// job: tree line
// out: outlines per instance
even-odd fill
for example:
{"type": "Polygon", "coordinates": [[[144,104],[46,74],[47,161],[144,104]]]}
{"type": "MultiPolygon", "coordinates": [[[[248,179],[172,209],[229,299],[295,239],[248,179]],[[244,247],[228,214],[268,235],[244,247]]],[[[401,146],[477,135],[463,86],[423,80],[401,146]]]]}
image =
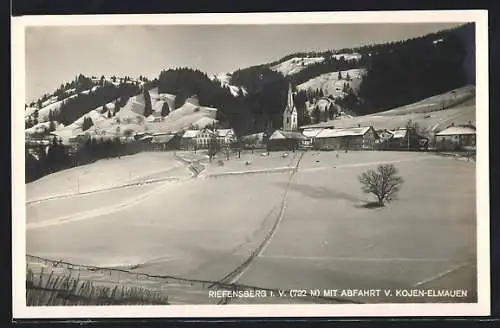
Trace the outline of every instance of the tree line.
{"type": "Polygon", "coordinates": [[[47,149],[40,146],[36,152],[38,159],[33,156],[26,147],[25,153],[25,160],[26,182],[33,181],[48,174],[80,165],[88,164],[100,159],[117,157],[134,154],[142,150],[144,146],[138,141],[123,141],[117,137],[110,139],[103,139],[105,140],[91,138],[82,143],[74,152],[69,152],[67,147],[63,145],[54,137],[47,149]]]}

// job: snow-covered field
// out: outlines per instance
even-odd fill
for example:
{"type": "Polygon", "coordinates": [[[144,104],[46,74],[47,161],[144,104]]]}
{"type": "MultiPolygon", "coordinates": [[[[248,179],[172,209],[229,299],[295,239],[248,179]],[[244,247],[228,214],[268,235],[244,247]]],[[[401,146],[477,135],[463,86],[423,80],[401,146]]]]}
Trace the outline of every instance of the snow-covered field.
{"type": "Polygon", "coordinates": [[[324,91],[325,95],[331,95],[334,97],[340,97],[344,96],[343,87],[345,82],[346,83],[351,86],[356,93],[361,83],[362,77],[366,70],[362,69],[350,69],[352,70],[341,71],[342,77],[343,79],[339,80],[338,78],[339,72],[334,72],[322,74],[303,83],[297,86],[297,90],[306,90],[310,89],[315,90],[319,89],[324,91]],[[348,73],[350,77],[350,80],[345,80],[348,73]]]}
{"type": "Polygon", "coordinates": [[[249,171],[261,171],[281,169],[289,169],[295,166],[298,158],[299,152],[270,152],[268,157],[266,152],[262,150],[256,150],[253,154],[249,151],[242,151],[239,159],[237,153],[230,154],[229,161],[224,154],[218,154],[216,158],[213,159],[212,163],[208,163],[207,167],[203,174],[210,175],[216,175],[228,173],[235,173],[249,171]],[[223,161],[223,166],[219,166],[219,161],[223,161]]]}
{"type": "MultiPolygon", "coordinates": [[[[244,268],[237,282],[256,286],[278,288],[374,288],[409,287],[465,263],[458,277],[432,282],[448,288],[467,288],[473,296],[475,275],[474,268],[469,265],[475,259],[475,164],[422,153],[374,152],[357,152],[341,153],[337,159],[334,152],[311,152],[304,154],[286,193],[290,173],[238,175],[217,179],[199,177],[182,182],[159,184],[152,189],[121,190],[114,196],[112,192],[90,195],[79,196],[78,202],[56,200],[38,204],[28,210],[27,225],[53,219],[44,213],[55,213],[59,216],[71,213],[80,218],[57,224],[33,225],[27,229],[27,254],[62,259],[75,263],[105,266],[123,266],[138,265],[134,271],[212,280],[221,278],[244,262],[262,241],[280,215],[280,208],[284,211],[276,231],[257,258],[244,268]],[[370,198],[361,192],[357,177],[361,172],[383,162],[395,163],[405,181],[398,199],[385,208],[375,209],[359,208],[360,203],[370,198]],[[108,209],[119,198],[126,202],[132,194],[146,196],[121,208],[108,209]],[[80,215],[88,209],[94,209],[94,214],[80,215]]],[[[239,159],[232,157],[221,170],[252,170],[243,164],[249,159],[255,164],[269,160],[269,167],[278,167],[293,158],[280,158],[281,151],[266,158],[256,152],[252,157],[247,153],[239,159]]],[[[196,304],[208,301],[186,287],[184,297],[196,304]]],[[[88,170],[87,176],[100,177],[99,170],[88,170]]],[[[46,188],[59,186],[46,179],[46,188]]],[[[152,170],[140,165],[133,164],[144,172],[152,170]]],[[[153,155],[145,153],[143,160],[153,155]]]]}
{"type": "Polygon", "coordinates": [[[271,67],[271,69],[284,75],[287,76],[295,74],[301,71],[308,66],[317,63],[324,61],[324,57],[295,57],[278,64],[271,67]]]}
{"type": "Polygon", "coordinates": [[[337,160],[332,153],[308,152],[301,162],[301,167],[292,184],[287,204],[286,216],[266,251],[259,257],[242,278],[242,283],[283,288],[385,288],[412,287],[422,283],[422,289],[434,282],[434,287],[461,288],[468,289],[471,294],[475,289],[475,274],[473,269],[475,261],[475,191],[474,164],[470,163],[443,159],[429,154],[364,152],[341,153],[337,160]],[[357,176],[381,160],[392,161],[405,181],[397,199],[387,207],[379,209],[361,208],[357,205],[371,199],[361,192],[357,176]],[[464,279],[422,282],[465,263],[470,264],[460,270],[470,272],[464,279]],[[320,169],[326,166],[330,169],[320,169]]]}
{"type": "Polygon", "coordinates": [[[145,152],[134,155],[126,156],[119,158],[105,159],[99,160],[91,164],[72,168],[54,173],[43,177],[26,185],[27,195],[27,201],[31,201],[44,198],[99,190],[148,180],[151,175],[161,172],[166,173],[166,176],[183,177],[189,176],[189,172],[175,158],[173,152],[145,152]]]}
{"type": "MultiPolygon", "coordinates": [[[[287,180],[285,175],[236,177],[236,180],[218,179],[197,179],[163,188],[134,206],[107,214],[66,223],[38,228],[28,229],[27,253],[47,257],[63,258],[74,263],[104,266],[125,266],[142,264],[139,271],[160,274],[174,274],[193,278],[218,279],[241,263],[272,223],[283,190],[279,184],[287,180]],[[235,193],[235,185],[245,185],[246,193],[235,193]]],[[[82,197],[78,206],[94,206],[93,200],[82,197]]],[[[27,217],[28,224],[34,219],[27,217]]],[[[59,206],[56,201],[52,206],[59,206]]]]}

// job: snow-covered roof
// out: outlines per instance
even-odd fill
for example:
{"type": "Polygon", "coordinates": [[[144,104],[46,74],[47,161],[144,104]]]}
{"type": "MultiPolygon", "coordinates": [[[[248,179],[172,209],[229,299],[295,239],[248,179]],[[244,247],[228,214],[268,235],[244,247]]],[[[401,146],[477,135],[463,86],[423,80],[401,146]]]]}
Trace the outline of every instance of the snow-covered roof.
{"type": "Polygon", "coordinates": [[[49,145],[50,143],[50,141],[45,139],[27,139],[25,143],[28,145],[49,145]]]}
{"type": "Polygon", "coordinates": [[[459,135],[471,135],[476,134],[476,130],[475,129],[471,127],[453,126],[436,133],[436,136],[440,136],[459,135]]]}
{"type": "Polygon", "coordinates": [[[316,137],[320,132],[324,130],[323,128],[313,128],[311,129],[306,129],[302,132],[304,136],[311,138],[316,137]]]}
{"type": "Polygon", "coordinates": [[[367,133],[370,128],[371,127],[356,127],[358,128],[329,129],[325,129],[320,132],[316,137],[317,138],[330,138],[348,136],[361,136],[367,133]]]}
{"type": "Polygon", "coordinates": [[[392,133],[393,137],[391,138],[396,139],[398,139],[405,138],[407,131],[405,128],[400,128],[402,129],[393,130],[388,132],[392,133]]]}
{"type": "Polygon", "coordinates": [[[153,138],[152,141],[154,143],[167,143],[172,140],[175,136],[176,135],[168,134],[163,134],[161,135],[156,135],[151,138],[153,138]]]}
{"type": "Polygon", "coordinates": [[[198,135],[200,131],[198,130],[189,130],[185,131],[185,132],[182,137],[185,138],[196,138],[198,135]]]}
{"type": "Polygon", "coordinates": [[[269,140],[289,139],[299,139],[304,140],[308,138],[302,134],[302,133],[294,131],[289,131],[277,130],[270,136],[269,140]]]}
{"type": "Polygon", "coordinates": [[[233,129],[219,129],[217,130],[216,131],[218,136],[221,137],[226,137],[232,134],[234,134],[234,133],[233,129]]]}

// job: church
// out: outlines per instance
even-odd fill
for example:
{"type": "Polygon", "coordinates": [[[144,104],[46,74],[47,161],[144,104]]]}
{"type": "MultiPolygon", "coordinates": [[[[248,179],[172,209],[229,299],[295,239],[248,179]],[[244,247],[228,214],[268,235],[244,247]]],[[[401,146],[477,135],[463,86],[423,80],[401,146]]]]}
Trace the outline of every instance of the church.
{"type": "Polygon", "coordinates": [[[298,117],[297,110],[294,104],[293,97],[292,87],[290,83],[287,98],[287,104],[283,113],[283,125],[282,130],[277,130],[269,137],[268,144],[268,150],[295,150],[301,148],[302,144],[307,143],[308,138],[298,131],[298,117]]]}

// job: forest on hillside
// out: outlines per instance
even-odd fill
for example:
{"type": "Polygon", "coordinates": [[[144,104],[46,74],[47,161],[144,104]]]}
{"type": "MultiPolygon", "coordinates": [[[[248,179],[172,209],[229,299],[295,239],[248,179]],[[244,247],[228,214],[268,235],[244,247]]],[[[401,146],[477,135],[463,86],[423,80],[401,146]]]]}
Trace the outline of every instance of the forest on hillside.
{"type": "Polygon", "coordinates": [[[187,68],[179,68],[162,71],[158,79],[158,89],[160,93],[169,93],[177,95],[175,108],[182,106],[186,98],[197,94],[200,105],[217,108],[217,119],[222,125],[231,126],[239,135],[275,128],[281,128],[281,117],[286,101],[287,82],[281,75],[267,68],[262,68],[258,70],[238,71],[233,74],[233,80],[239,84],[244,85],[248,92],[246,96],[241,93],[235,98],[228,87],[222,87],[219,81],[211,80],[204,72],[187,68]]]}
{"type": "Polygon", "coordinates": [[[469,24],[441,33],[436,33],[400,42],[360,49],[362,53],[371,52],[370,60],[366,62],[367,73],[362,80],[358,94],[359,102],[353,109],[359,114],[367,114],[386,110],[408,104],[469,84],[475,84],[475,32],[473,24],[469,24]]]}
{"type": "Polygon", "coordinates": [[[130,97],[137,95],[141,92],[141,88],[137,84],[123,83],[117,87],[111,84],[97,88],[94,92],[90,92],[87,94],[79,94],[75,97],[64,101],[59,110],[54,117],[55,120],[66,125],[70,124],[88,112],[115,100],[116,107],[115,112],[125,105],[130,97]]]}

